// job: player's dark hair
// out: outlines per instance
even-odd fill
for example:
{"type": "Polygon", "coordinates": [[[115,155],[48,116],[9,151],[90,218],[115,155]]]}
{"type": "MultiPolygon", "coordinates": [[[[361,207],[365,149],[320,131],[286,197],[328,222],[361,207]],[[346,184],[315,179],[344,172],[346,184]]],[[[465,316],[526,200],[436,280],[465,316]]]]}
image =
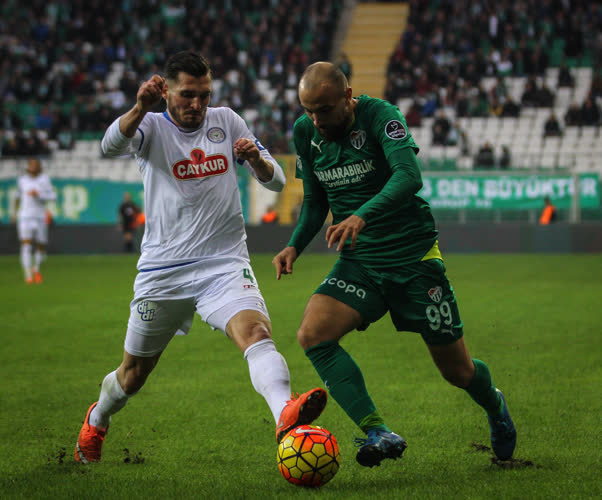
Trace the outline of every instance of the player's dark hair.
{"type": "Polygon", "coordinates": [[[170,56],[165,63],[164,72],[164,77],[168,80],[176,81],[180,72],[182,72],[197,78],[202,77],[207,75],[211,76],[211,69],[207,60],[201,55],[191,51],[182,51],[170,56]]]}

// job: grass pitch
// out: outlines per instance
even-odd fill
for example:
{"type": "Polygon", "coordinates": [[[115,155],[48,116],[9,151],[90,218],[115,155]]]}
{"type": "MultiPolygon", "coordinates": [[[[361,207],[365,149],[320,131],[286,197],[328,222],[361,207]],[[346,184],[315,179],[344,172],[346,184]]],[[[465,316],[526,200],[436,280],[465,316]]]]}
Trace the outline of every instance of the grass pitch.
{"type": "MultiPolygon", "coordinates": [[[[286,483],[277,470],[273,419],[263,399],[253,391],[243,357],[229,341],[196,318],[190,334],[173,340],[143,390],[113,419],[100,464],[82,466],[73,462],[74,444],[88,406],[97,399],[102,378],[120,363],[135,273],[135,258],[128,256],[50,256],[44,267],[45,282],[37,287],[23,284],[18,256],[0,257],[0,316],[3,328],[0,356],[0,498],[182,499],[191,498],[365,498],[600,498],[601,389],[602,257],[598,255],[449,255],[445,262],[458,298],[470,354],[489,363],[495,383],[504,391],[519,434],[515,460],[500,464],[492,463],[486,417],[465,393],[446,384],[435,369],[418,334],[395,333],[388,316],[364,332],[350,334],[341,342],[362,368],[369,391],[388,424],[410,443],[403,459],[368,470],[356,464],[352,437],[359,432],[332,399],[318,422],[335,434],[341,447],[342,465],[338,475],[321,490],[302,489],[286,483]]],[[[293,275],[276,282],[269,255],[254,255],[252,264],[271,313],[276,344],[288,361],[294,390],[301,391],[322,384],[294,338],[307,298],[330,269],[334,255],[302,255],[293,275]]]]}

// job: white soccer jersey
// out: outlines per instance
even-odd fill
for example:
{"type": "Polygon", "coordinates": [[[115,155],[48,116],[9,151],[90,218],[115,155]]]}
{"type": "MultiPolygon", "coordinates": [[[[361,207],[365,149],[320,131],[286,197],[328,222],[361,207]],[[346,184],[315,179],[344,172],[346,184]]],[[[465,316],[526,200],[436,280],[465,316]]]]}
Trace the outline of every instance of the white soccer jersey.
{"type": "Polygon", "coordinates": [[[179,128],[166,113],[147,113],[132,140],[128,142],[119,129],[119,118],[110,126],[102,140],[102,151],[109,156],[117,156],[129,152],[134,154],[141,173],[144,186],[144,206],[146,222],[138,268],[141,272],[196,262],[195,268],[203,275],[219,274],[239,269],[241,261],[249,261],[237,175],[237,165],[241,164],[256,177],[250,165],[237,159],[233,151],[233,143],[240,138],[249,138],[257,144],[263,158],[274,165],[274,179],[262,185],[271,190],[280,191],[286,182],[282,169],[250,131],[242,118],[228,107],[208,108],[205,120],[199,128],[191,130],[179,128]]]}
{"type": "Polygon", "coordinates": [[[18,178],[17,185],[17,196],[19,200],[18,218],[21,220],[26,219],[32,219],[45,220],[46,208],[46,203],[56,199],[56,194],[49,178],[46,174],[41,173],[35,177],[29,175],[25,175],[18,178]],[[28,193],[34,190],[38,192],[38,196],[34,196],[28,193]]]}

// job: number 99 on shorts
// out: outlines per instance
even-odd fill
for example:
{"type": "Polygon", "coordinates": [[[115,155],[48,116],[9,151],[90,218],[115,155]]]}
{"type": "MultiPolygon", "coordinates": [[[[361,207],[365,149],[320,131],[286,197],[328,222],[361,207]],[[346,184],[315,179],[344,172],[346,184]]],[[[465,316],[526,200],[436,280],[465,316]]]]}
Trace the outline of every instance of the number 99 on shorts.
{"type": "Polygon", "coordinates": [[[452,309],[447,301],[445,300],[438,304],[431,304],[427,306],[425,311],[427,320],[428,320],[431,330],[443,333],[452,333],[452,325],[453,321],[452,314],[452,309]]]}

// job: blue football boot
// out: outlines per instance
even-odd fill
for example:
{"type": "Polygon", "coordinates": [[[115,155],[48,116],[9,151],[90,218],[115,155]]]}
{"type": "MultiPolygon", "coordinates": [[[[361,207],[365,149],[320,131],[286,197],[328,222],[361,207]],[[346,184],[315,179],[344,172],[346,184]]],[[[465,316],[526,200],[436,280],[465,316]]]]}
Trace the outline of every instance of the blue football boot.
{"type": "Polygon", "coordinates": [[[492,448],[496,456],[501,460],[507,460],[511,458],[516,445],[517,435],[515,427],[508,411],[508,408],[503,393],[498,389],[496,389],[502,400],[503,404],[503,410],[499,416],[494,417],[488,416],[491,433],[491,442],[492,448]]]}
{"type": "Polygon", "coordinates": [[[381,461],[388,458],[393,459],[400,458],[408,445],[402,437],[390,431],[378,430],[371,430],[367,432],[367,438],[355,438],[355,443],[359,448],[356,456],[356,460],[360,465],[370,467],[379,466],[381,461]]]}

